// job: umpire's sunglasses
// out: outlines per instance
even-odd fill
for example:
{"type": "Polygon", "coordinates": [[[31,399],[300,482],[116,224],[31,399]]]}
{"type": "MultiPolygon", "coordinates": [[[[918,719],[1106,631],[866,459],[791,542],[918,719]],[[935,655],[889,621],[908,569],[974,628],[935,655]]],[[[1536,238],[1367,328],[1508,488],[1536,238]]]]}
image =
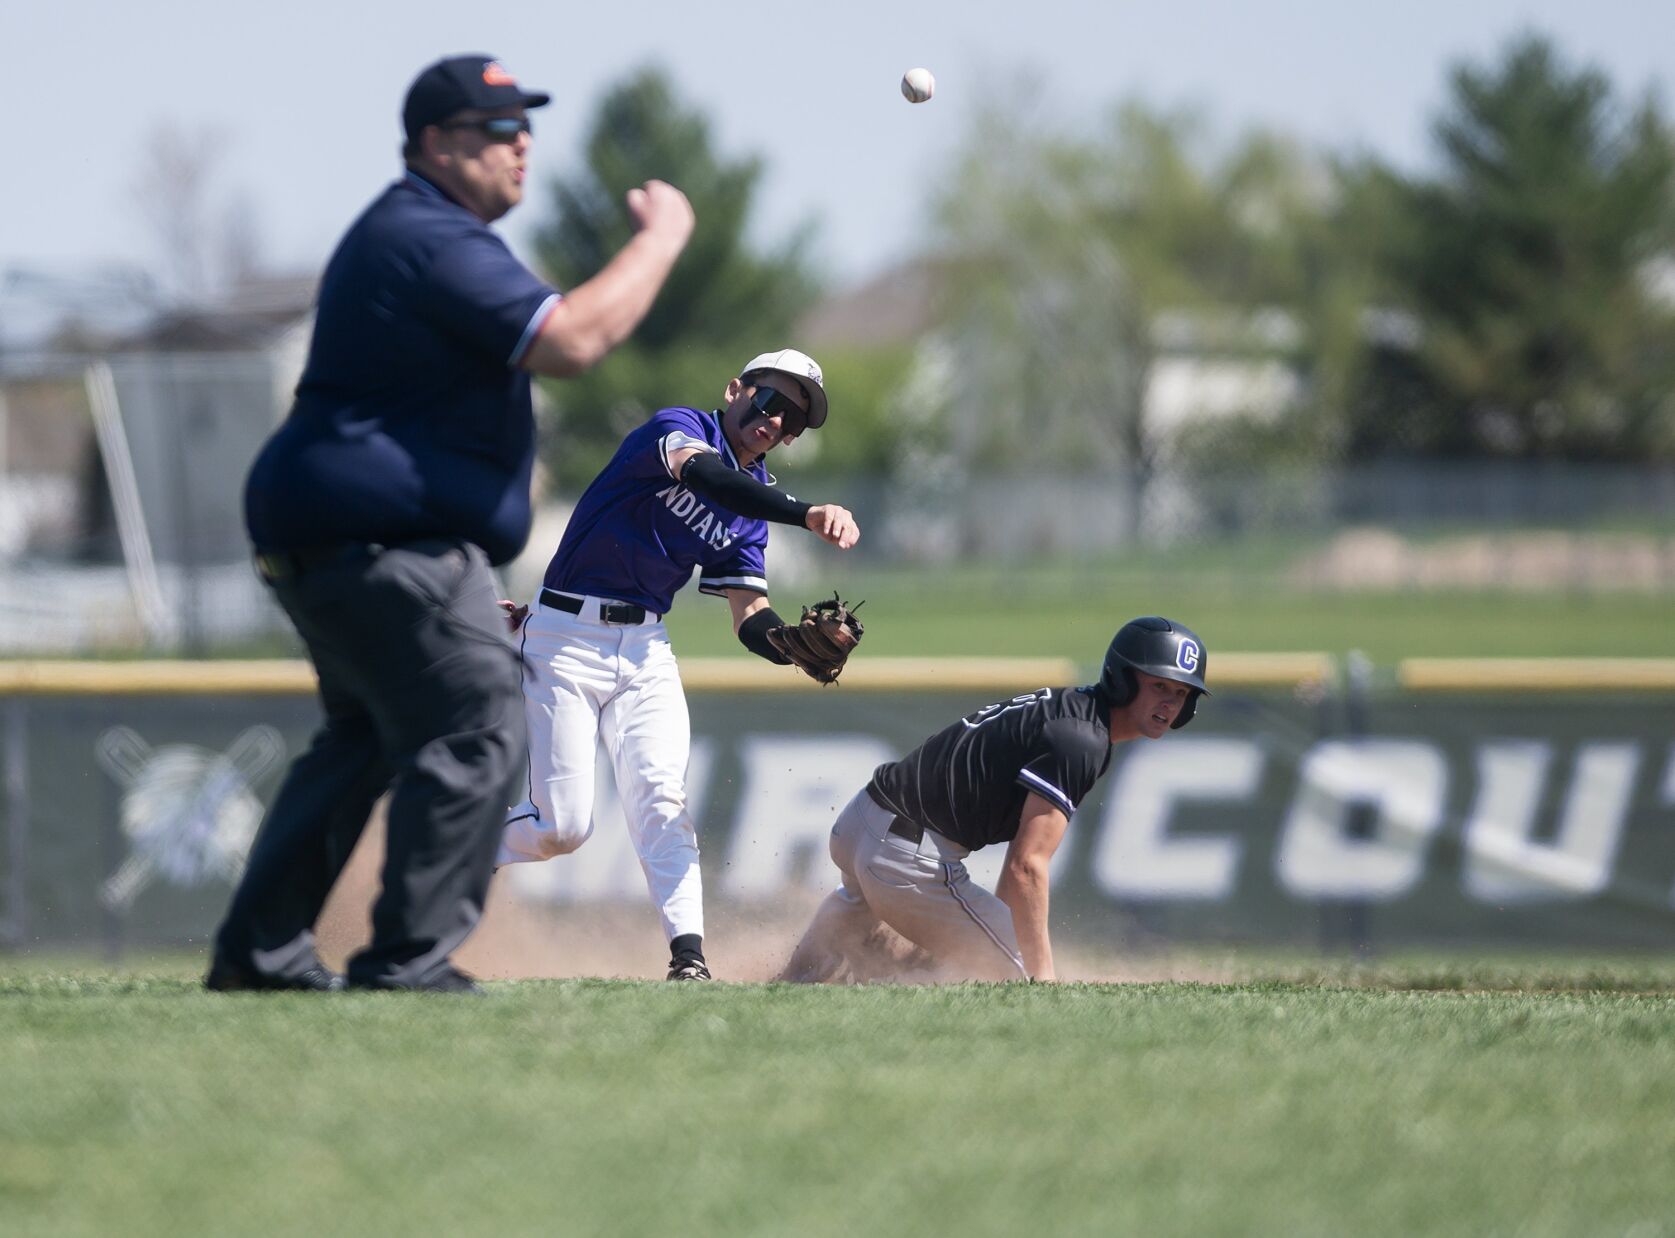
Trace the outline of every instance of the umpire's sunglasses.
{"type": "Polygon", "coordinates": [[[750,400],[750,405],[756,414],[765,419],[778,415],[782,418],[782,434],[786,436],[801,435],[808,427],[808,413],[784,393],[768,386],[757,386],[750,400]]]}
{"type": "Polygon", "coordinates": [[[533,134],[532,121],[527,117],[495,117],[485,119],[444,122],[440,127],[446,129],[471,129],[483,133],[490,141],[500,143],[514,143],[521,134],[533,134]]]}

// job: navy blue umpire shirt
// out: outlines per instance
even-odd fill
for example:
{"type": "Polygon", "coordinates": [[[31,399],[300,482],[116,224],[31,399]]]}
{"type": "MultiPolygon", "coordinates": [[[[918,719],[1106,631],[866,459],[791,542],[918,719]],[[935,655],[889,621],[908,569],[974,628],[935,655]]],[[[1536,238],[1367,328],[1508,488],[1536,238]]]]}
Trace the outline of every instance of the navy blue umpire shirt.
{"type": "Polygon", "coordinates": [[[245,493],[247,529],[258,551],[292,551],[352,542],[392,544],[432,537],[458,537],[478,544],[494,565],[509,561],[525,546],[531,523],[530,486],[535,448],[529,374],[517,367],[560,295],[520,263],[490,226],[411,170],[376,199],[347,232],[324,270],[310,351],[292,410],[253,464],[245,493]]]}

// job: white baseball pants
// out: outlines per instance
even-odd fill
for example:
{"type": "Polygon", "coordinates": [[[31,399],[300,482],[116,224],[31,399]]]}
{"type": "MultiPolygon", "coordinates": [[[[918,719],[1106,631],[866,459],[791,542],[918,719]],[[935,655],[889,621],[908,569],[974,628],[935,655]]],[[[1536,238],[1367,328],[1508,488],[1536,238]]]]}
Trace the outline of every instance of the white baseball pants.
{"type": "Polygon", "coordinates": [[[577,615],[534,604],[523,627],[523,681],[529,744],[528,798],[508,813],[496,864],[539,861],[576,851],[592,833],[597,749],[602,742],[610,760],[631,838],[667,937],[703,933],[702,887],[695,830],[687,808],[685,781],[690,749],[690,716],[665,626],[655,618],[636,625],[602,623],[597,617],[599,598],[588,598],[577,615]]]}

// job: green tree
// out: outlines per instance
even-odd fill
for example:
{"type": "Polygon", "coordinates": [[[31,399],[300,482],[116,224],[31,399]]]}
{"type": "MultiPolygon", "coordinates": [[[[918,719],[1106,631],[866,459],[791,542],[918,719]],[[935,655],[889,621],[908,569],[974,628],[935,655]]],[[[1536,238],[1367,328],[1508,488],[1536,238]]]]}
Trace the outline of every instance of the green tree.
{"type": "MultiPolygon", "coordinates": [[[[1162,451],[1180,463],[1183,443],[1213,457],[1212,446],[1147,423],[1147,407],[1160,361],[1169,355],[1300,364],[1311,300],[1327,301],[1311,280],[1308,234],[1319,226],[1329,180],[1295,145],[1259,132],[1219,147],[1195,114],[1158,112],[1128,101],[1091,134],[1044,130],[1018,108],[1001,105],[982,118],[949,185],[940,213],[954,260],[943,317],[951,354],[949,397],[943,427],[945,450],[964,468],[1068,470],[1125,478],[1133,528],[1162,451]]],[[[1236,417],[1216,429],[1224,434],[1245,424],[1236,417]]]]}
{"type": "Polygon", "coordinates": [[[727,379],[754,353],[788,344],[791,325],[818,294],[819,283],[807,257],[813,226],[805,224],[783,243],[762,253],[752,249],[746,233],[765,164],[756,156],[727,160],[715,150],[705,116],[681,102],[663,70],[648,66],[606,92],[590,123],[582,166],[550,182],[554,219],[536,233],[537,257],[559,288],[572,287],[595,274],[632,234],[623,200],[627,190],[654,177],[682,188],[693,204],[698,223],[691,241],[634,338],[580,378],[544,384],[545,404],[556,413],[543,456],[561,484],[570,489],[585,484],[615,449],[621,435],[659,407],[683,402],[701,406],[718,402],[727,379]]]}
{"type": "Polygon", "coordinates": [[[1463,65],[1452,73],[1452,99],[1434,128],[1442,165],[1435,176],[1406,178],[1375,168],[1364,169],[1362,183],[1398,206],[1383,219],[1383,295],[1411,318],[1413,340],[1381,349],[1356,408],[1352,449],[1358,454],[1478,455],[1533,458],[1622,459],[1675,454],[1675,411],[1669,394],[1675,374],[1675,315],[1654,286],[1660,260],[1668,271],[1674,159],[1669,130],[1650,98],[1630,108],[1619,103],[1602,72],[1567,67],[1547,40],[1530,34],[1514,42],[1494,68],[1463,65]]]}

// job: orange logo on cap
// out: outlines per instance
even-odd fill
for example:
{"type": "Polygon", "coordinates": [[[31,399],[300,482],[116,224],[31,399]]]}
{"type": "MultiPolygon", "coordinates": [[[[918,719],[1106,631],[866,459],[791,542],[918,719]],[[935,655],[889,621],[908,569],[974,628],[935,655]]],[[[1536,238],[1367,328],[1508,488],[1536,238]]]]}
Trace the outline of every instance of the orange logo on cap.
{"type": "Polygon", "coordinates": [[[483,68],[483,79],[486,84],[493,86],[517,86],[516,80],[498,63],[490,61],[483,68]]]}

